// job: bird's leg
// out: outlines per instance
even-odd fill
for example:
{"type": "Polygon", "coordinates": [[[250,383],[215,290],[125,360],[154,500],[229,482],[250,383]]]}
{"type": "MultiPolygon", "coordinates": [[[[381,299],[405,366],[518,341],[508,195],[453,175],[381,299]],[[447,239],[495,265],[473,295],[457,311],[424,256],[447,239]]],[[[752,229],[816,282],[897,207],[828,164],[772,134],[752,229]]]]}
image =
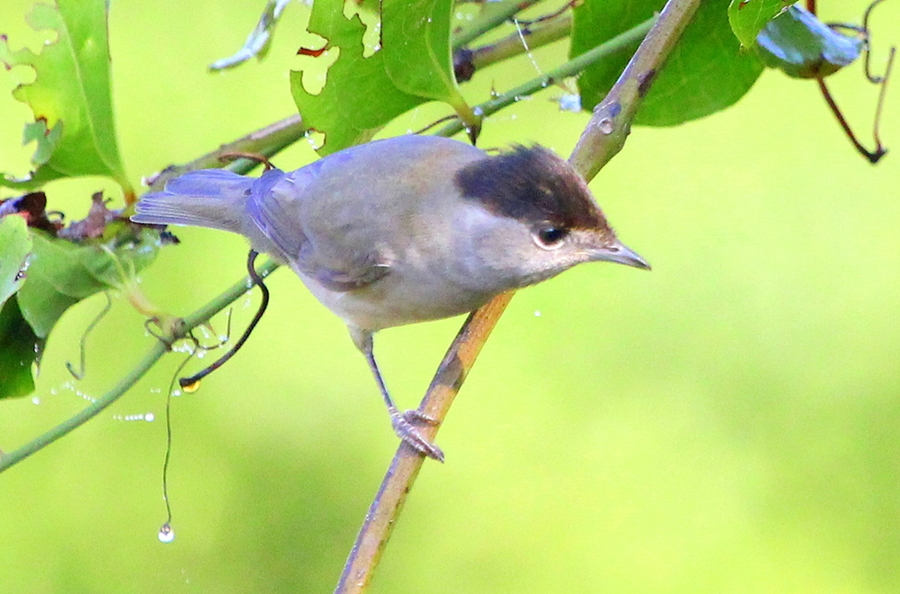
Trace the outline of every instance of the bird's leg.
{"type": "Polygon", "coordinates": [[[441,449],[423,435],[417,425],[434,425],[439,422],[416,409],[402,412],[397,408],[386,387],[374,356],[372,332],[366,331],[351,327],[350,331],[354,342],[365,357],[372,372],[388,410],[394,432],[401,440],[417,451],[440,462],[444,462],[444,455],[441,449]]]}

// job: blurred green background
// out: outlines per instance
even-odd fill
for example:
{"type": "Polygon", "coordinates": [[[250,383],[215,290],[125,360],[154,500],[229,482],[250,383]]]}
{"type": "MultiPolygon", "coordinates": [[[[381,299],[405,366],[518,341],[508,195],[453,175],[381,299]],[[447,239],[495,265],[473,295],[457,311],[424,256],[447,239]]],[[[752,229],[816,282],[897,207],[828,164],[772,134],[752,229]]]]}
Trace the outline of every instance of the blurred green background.
{"type": "MultiPolygon", "coordinates": [[[[588,265],[518,294],[483,352],[439,436],[447,464],[426,463],[375,578],[372,592],[868,592],[900,592],[900,154],[890,154],[875,168],[854,153],[812,84],[767,72],[737,107],[672,130],[635,128],[624,151],[590,185],[621,237],[655,266],[651,274],[612,265],[588,265]]],[[[0,476],[0,590],[13,593],[330,592],[396,444],[372,379],[338,319],[316,303],[293,275],[282,269],[271,278],[271,309],[245,350],[194,393],[174,399],[170,491],[176,540],[164,546],[156,538],[166,513],[161,498],[161,468],[165,450],[164,393],[181,356],[171,355],[116,405],[76,432],[0,476]],[[154,422],[124,420],[151,412],[154,422]]],[[[183,162],[294,111],[287,79],[306,16],[300,4],[290,4],[268,60],[221,74],[206,74],[206,65],[237,50],[259,15],[263,2],[113,2],[111,14],[114,96],[122,153],[133,182],[171,163],[183,162]]],[[[74,384],[63,365],[77,359],[80,334],[105,303],[99,295],[71,309],[50,338],[35,397],[0,403],[0,448],[11,450],[75,413],[124,375],[152,343],[139,316],[121,298],[88,341],[87,379],[74,384]]],[[[186,315],[242,276],[246,247],[240,238],[213,231],[182,229],[180,246],[168,248],[142,277],[145,293],[170,312],[186,315]]],[[[414,407],[461,319],[384,331],[376,345],[388,384],[403,406],[414,407]]],[[[559,88],[549,90],[487,120],[481,146],[538,141],[567,156],[589,116],[558,111],[559,88]]],[[[31,112],[9,96],[20,72],[0,72],[0,169],[24,174],[32,150],[19,148],[22,125],[31,112]]],[[[875,95],[855,66],[834,81],[839,100],[866,139],[875,95]]],[[[102,178],[48,185],[50,208],[83,217],[92,191],[116,189],[102,178]]],[[[535,73],[525,57],[484,73],[464,91],[474,103],[535,73]]],[[[27,0],[2,0],[0,26],[14,46],[38,47],[43,37],[24,26],[27,0]]],[[[898,3],[887,3],[875,11],[876,64],[897,38],[898,3]]],[[[900,153],[900,87],[889,94],[881,135],[900,153]]],[[[819,3],[826,19],[858,22],[867,2],[819,3]]],[[[447,109],[426,107],[408,115],[384,134],[416,129],[447,109]]],[[[316,157],[303,142],[275,159],[281,168],[293,169],[316,157]]],[[[549,70],[565,50],[560,45],[534,53],[538,64],[549,70]]],[[[241,329],[251,316],[255,297],[237,303],[234,325],[241,329]]]]}

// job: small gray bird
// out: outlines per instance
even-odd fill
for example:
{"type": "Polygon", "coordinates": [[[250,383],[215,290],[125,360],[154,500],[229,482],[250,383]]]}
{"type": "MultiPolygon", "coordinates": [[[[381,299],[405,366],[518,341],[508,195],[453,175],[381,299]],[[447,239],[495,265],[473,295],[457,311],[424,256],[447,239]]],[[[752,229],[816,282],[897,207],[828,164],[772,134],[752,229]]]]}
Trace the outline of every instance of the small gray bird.
{"type": "Polygon", "coordinates": [[[517,147],[493,157],[466,143],[444,138],[411,135],[377,141],[343,150],[290,173],[272,169],[253,179],[223,170],[197,170],[168,181],[164,191],[143,196],[131,220],[138,223],[192,225],[234,232],[249,238],[252,248],[290,266],[316,298],[346,322],[353,341],[366,358],[386,404],[396,434],[419,452],[442,461],[442,451],[422,435],[419,425],[432,421],[417,411],[400,412],[387,391],[373,354],[373,334],[380,329],[458,315],[477,309],[502,292],[538,283],[586,261],[608,261],[649,269],[645,261],[617,239],[582,178],[566,162],[542,146],[517,147]]]}

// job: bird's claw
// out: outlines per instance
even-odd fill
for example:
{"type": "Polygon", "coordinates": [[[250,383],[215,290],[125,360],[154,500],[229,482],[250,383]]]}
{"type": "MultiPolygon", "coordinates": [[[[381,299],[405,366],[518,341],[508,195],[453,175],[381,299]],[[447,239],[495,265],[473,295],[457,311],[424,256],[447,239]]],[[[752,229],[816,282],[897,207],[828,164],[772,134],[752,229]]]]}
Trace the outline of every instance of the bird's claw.
{"type": "Polygon", "coordinates": [[[440,462],[444,462],[444,454],[441,449],[424,436],[417,426],[426,425],[434,426],[439,424],[439,421],[418,410],[408,410],[404,412],[391,411],[391,422],[393,430],[400,439],[418,452],[423,454],[440,462]]]}

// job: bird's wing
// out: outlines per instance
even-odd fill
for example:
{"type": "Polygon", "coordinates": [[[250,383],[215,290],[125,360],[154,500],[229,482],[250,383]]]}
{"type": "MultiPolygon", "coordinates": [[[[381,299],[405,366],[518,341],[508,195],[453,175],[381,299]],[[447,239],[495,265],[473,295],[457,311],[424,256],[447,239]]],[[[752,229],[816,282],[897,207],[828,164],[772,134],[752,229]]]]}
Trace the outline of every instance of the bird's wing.
{"type": "Polygon", "coordinates": [[[359,245],[345,245],[346,234],[338,221],[330,220],[320,212],[312,202],[320,201],[323,197],[317,184],[323,159],[297,171],[276,177],[270,171],[260,177],[253,189],[248,205],[248,210],[259,228],[287,257],[295,271],[311,278],[332,291],[344,292],[364,287],[390,273],[390,263],[372,245],[360,251],[359,245]],[[315,224],[310,224],[309,218],[315,219],[315,224]]]}

